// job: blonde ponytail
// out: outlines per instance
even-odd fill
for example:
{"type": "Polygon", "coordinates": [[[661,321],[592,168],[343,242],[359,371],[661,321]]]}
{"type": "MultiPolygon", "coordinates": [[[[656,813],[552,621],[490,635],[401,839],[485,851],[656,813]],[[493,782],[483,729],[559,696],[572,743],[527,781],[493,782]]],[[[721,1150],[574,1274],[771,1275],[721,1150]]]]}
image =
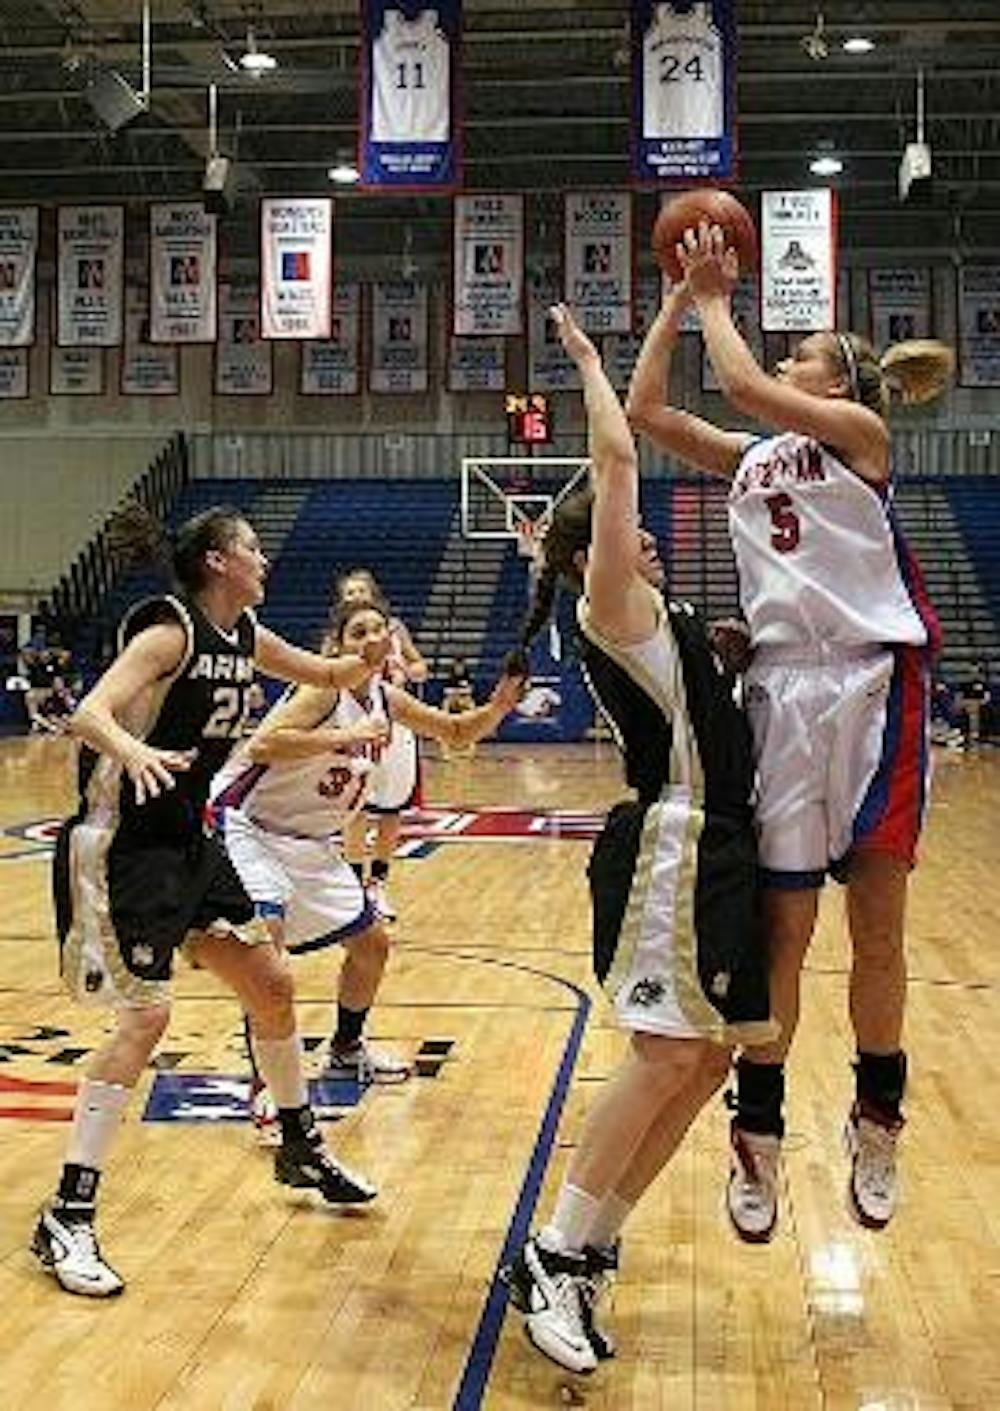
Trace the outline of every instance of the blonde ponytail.
{"type": "Polygon", "coordinates": [[[956,361],[953,349],[938,340],[928,339],[914,339],[891,345],[880,357],[879,366],[890,394],[908,406],[923,404],[941,395],[952,381],[956,361]]]}

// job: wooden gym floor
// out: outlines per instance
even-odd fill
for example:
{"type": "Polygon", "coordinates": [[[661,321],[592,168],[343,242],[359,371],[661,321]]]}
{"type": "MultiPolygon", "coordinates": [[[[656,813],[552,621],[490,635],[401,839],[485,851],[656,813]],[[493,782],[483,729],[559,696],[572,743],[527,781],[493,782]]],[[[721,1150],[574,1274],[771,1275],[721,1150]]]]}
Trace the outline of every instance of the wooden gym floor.
{"type": "MultiPolygon", "coordinates": [[[[624,1270],[611,1315],[620,1355],[589,1380],[563,1374],[530,1349],[492,1282],[505,1242],[546,1211],[593,1091],[614,1066],[623,1045],[588,977],[588,918],[584,879],[589,815],[619,795],[617,763],[604,747],[482,747],[476,760],[430,764],[425,796],[451,812],[435,815],[393,870],[398,942],[372,1027],[377,1038],[422,1058],[423,1075],[398,1088],[370,1090],[327,1129],[335,1149],[378,1181],[381,1198],[364,1214],[338,1215],[289,1203],[244,1122],[210,1119],[240,1113],[238,1010],[208,978],[180,967],[173,1028],[127,1119],[105,1182],[100,1228],[108,1255],[130,1282],[124,1298],[106,1304],[71,1298],[35,1269],[25,1250],[37,1204],[50,1193],[61,1159],[74,1085],[102,1031],[102,1018],[73,1008],[58,989],[48,899],[47,828],[70,802],[70,747],[57,740],[0,743],[0,1406],[5,1411],[382,1411],[584,1406],[596,1411],[944,1411],[1000,1408],[1000,860],[1000,756],[940,756],[933,813],[911,895],[909,1045],[912,1067],[903,1208],[884,1234],[861,1231],[846,1213],[840,1131],[850,1092],[844,939],[839,897],[829,892],[805,982],[805,1013],[791,1071],[786,1201],[778,1237],[763,1249],[738,1245],[720,1213],[727,1118],[715,1103],[628,1227],[624,1270]],[[559,827],[497,812],[474,824],[473,811],[498,805],[567,812],[559,827]],[[140,1120],[151,1096],[191,1120],[140,1120]]],[[[303,1032],[317,1040],[327,1032],[335,959],[329,953],[297,961],[303,1032]]]]}

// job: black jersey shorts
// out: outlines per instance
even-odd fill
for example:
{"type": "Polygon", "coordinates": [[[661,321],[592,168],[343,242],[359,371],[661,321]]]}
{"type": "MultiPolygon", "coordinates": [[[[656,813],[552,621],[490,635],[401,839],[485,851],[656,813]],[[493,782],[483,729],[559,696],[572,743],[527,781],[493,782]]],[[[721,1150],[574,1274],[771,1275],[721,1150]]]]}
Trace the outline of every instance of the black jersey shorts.
{"type": "Polygon", "coordinates": [[[73,819],[62,826],[57,842],[52,876],[63,979],[77,1000],[90,1004],[137,1006],[164,1003],[175,952],[191,932],[243,926],[252,921],[255,909],[219,840],[197,833],[183,840],[145,837],[121,828],[110,830],[88,820],[73,819]]]}

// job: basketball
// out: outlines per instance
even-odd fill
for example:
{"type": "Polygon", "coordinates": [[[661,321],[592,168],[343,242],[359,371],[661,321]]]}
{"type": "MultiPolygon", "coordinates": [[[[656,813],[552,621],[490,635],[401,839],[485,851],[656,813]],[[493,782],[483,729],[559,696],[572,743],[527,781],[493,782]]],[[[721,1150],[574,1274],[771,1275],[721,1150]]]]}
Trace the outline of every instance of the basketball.
{"type": "Polygon", "coordinates": [[[685,229],[696,228],[701,220],[720,226],[725,233],[727,244],[737,251],[741,273],[754,268],[757,262],[757,233],[752,217],[739,200],[726,190],[705,187],[682,193],[665,204],[660,211],[653,228],[652,247],[657,262],[673,282],[683,280],[683,272],[676,257],[675,246],[682,240],[685,229]]]}

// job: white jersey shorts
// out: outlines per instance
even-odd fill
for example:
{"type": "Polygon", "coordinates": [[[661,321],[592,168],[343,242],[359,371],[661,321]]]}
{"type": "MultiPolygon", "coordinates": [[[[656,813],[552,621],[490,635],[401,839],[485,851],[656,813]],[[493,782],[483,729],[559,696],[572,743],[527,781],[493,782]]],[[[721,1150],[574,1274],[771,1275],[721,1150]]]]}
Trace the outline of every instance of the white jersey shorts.
{"type": "Polygon", "coordinates": [[[758,777],[757,823],[763,885],[793,890],[820,887],[828,871],[842,881],[853,852],[881,852],[912,865],[925,812],[929,782],[929,673],[927,652],[919,647],[847,651],[806,647],[760,648],[745,677],[746,704],[753,734],[758,777]]]}
{"type": "Polygon", "coordinates": [[[357,876],[333,840],[289,836],[265,830],[238,809],[224,809],[220,819],[221,835],[230,859],[260,918],[284,918],[286,946],[291,953],[308,952],[346,941],[372,927],[378,919],[357,876]]]}
{"type": "Polygon", "coordinates": [[[367,794],[364,805],[366,813],[396,813],[410,806],[415,796],[418,778],[418,750],[416,737],[408,727],[395,722],[391,726],[390,740],[380,759],[370,772],[367,794]]]}

